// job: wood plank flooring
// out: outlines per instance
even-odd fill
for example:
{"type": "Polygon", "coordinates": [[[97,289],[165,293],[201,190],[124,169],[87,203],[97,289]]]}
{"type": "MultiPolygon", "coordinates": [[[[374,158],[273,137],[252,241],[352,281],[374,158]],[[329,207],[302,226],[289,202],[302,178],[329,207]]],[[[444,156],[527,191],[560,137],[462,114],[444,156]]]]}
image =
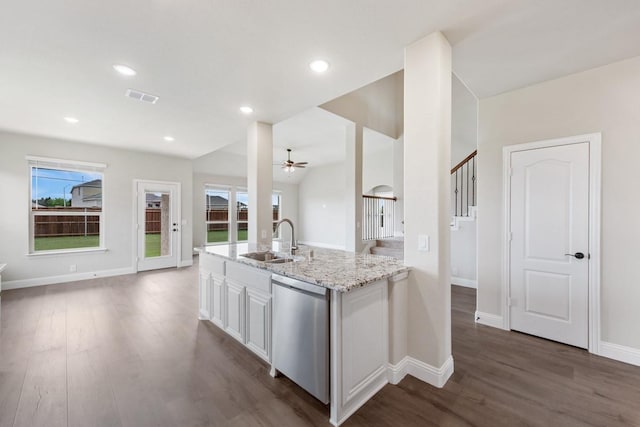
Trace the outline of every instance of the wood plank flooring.
{"type": "MultiPolygon", "coordinates": [[[[267,365],[210,323],[197,320],[197,266],[193,267],[2,292],[0,319],[0,426],[328,426],[328,409],[285,378],[271,379],[267,365]]],[[[409,376],[397,386],[388,385],[343,425],[348,426],[640,426],[640,368],[590,355],[585,351],[521,334],[476,325],[473,321],[475,290],[452,287],[452,319],[455,374],[443,389],[436,389],[409,376]]]]}

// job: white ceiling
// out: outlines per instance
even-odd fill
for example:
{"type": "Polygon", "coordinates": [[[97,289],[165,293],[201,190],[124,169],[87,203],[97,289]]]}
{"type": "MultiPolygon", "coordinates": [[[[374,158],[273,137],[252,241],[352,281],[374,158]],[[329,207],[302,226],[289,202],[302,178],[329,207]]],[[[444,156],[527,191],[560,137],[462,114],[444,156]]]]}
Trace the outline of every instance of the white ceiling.
{"type": "Polygon", "coordinates": [[[245,139],[247,123],[254,120],[276,123],[402,69],[404,46],[436,30],[442,30],[453,45],[454,70],[476,95],[483,97],[640,54],[640,8],[637,0],[349,0],[304,1],[300,0],[237,1],[167,0],[54,1],[23,0],[3,3],[0,24],[0,128],[10,130],[193,158],[245,139]],[[124,97],[126,88],[135,88],[161,97],[157,105],[143,104],[124,97]],[[314,75],[306,65],[317,56],[327,58],[332,65],[327,75],[314,75]],[[135,78],[124,78],[114,73],[111,65],[124,62],[139,71],[135,78]],[[243,103],[253,106],[256,112],[248,118],[237,111],[243,103]],[[62,118],[71,115],[81,119],[77,125],[67,124],[62,118]],[[177,141],[167,144],[161,137],[172,134],[177,141]]]}

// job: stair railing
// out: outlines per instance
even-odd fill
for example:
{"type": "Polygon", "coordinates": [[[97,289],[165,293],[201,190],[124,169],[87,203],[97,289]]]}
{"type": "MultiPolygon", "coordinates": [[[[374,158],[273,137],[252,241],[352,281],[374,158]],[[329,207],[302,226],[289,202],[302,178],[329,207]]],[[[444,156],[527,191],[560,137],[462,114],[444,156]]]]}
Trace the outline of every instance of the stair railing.
{"type": "Polygon", "coordinates": [[[363,225],[362,230],[363,236],[363,240],[375,240],[394,236],[395,210],[396,197],[383,197],[379,196],[363,195],[363,225]]]}
{"type": "Polygon", "coordinates": [[[476,150],[451,169],[453,196],[452,204],[453,216],[460,216],[465,217],[469,216],[469,207],[476,205],[476,160],[477,150],[476,150]]]}

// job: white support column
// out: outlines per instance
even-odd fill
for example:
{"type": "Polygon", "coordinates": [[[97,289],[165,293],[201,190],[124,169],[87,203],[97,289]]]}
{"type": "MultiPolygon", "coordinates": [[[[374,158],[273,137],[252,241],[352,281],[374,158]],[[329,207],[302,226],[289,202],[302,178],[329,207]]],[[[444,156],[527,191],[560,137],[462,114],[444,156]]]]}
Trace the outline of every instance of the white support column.
{"type": "Polygon", "coordinates": [[[450,234],[449,230],[451,118],[451,47],[441,32],[435,32],[405,48],[404,129],[404,173],[405,263],[413,268],[409,277],[408,314],[408,352],[411,359],[416,361],[410,371],[412,375],[437,386],[442,386],[454,370],[451,355],[450,282],[450,234]]]}
{"type": "Polygon", "coordinates": [[[247,181],[249,201],[248,234],[248,243],[271,244],[272,236],[272,196],[273,154],[272,125],[267,123],[255,122],[249,125],[247,143],[247,158],[248,162],[247,181]]]}
{"type": "Polygon", "coordinates": [[[352,123],[346,126],[345,144],[346,148],[345,166],[346,182],[346,198],[345,202],[346,210],[346,237],[345,246],[347,251],[360,252],[363,246],[362,241],[362,217],[363,213],[362,206],[362,166],[363,144],[363,128],[362,124],[352,123]]]}

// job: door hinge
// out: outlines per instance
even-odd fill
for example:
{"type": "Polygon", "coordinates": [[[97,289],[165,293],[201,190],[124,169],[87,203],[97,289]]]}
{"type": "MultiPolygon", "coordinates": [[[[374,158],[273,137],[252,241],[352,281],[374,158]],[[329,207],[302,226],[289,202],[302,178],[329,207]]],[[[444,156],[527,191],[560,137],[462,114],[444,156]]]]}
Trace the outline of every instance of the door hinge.
{"type": "Polygon", "coordinates": [[[509,232],[508,241],[511,242],[513,238],[513,232],[509,232]]]}
{"type": "Polygon", "coordinates": [[[513,168],[510,167],[509,170],[509,176],[513,176],[513,168]]]}

